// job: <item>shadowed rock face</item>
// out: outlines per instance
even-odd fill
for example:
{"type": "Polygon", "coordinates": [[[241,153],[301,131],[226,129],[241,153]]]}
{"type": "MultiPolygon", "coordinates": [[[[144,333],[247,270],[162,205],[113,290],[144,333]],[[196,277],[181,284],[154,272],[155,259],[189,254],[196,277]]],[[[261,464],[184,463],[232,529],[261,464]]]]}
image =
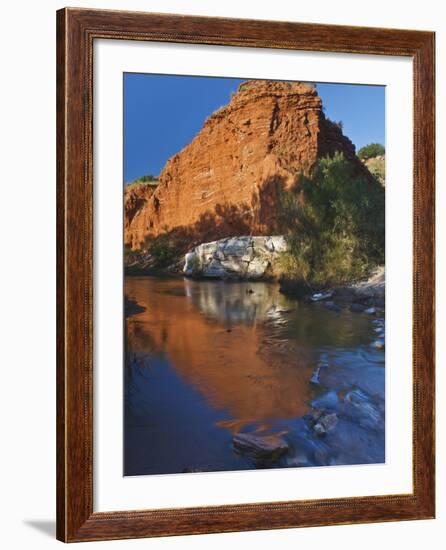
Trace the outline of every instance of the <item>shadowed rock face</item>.
{"type": "Polygon", "coordinates": [[[156,186],[152,184],[140,183],[134,183],[126,186],[124,190],[124,208],[125,230],[126,232],[128,230],[132,223],[134,216],[143,209],[150,198],[156,190],[156,186]]]}
{"type": "Polygon", "coordinates": [[[125,244],[134,249],[139,249],[147,237],[154,237],[164,231],[181,231],[193,242],[209,241],[209,232],[216,238],[247,234],[270,235],[277,232],[277,203],[280,190],[292,188],[300,174],[310,176],[318,158],[340,150],[361,171],[367,170],[356,157],[354,146],[337,125],[326,119],[323,113],[321,100],[313,87],[299,83],[264,81],[250,81],[241,85],[229,104],[211,115],[193,141],[167,162],[159,178],[159,184],[152,196],[146,196],[126,212],[125,229],[125,244]]]}

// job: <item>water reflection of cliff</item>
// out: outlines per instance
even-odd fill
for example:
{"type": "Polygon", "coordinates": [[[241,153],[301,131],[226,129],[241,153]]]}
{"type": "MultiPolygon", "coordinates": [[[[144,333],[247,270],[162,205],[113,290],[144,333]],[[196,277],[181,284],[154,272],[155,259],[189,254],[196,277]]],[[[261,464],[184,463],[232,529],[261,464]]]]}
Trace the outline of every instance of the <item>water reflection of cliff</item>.
{"type": "Polygon", "coordinates": [[[226,425],[236,431],[244,423],[275,418],[290,418],[303,414],[307,407],[309,384],[313,364],[305,348],[295,340],[281,338],[280,324],[286,322],[289,305],[279,293],[275,285],[242,283],[202,282],[175,280],[157,281],[146,278],[128,278],[125,283],[125,294],[146,309],[127,320],[128,345],[131,351],[147,354],[166,354],[172,366],[181,377],[200,391],[214,408],[223,410],[236,421],[226,425]]]}
{"type": "Polygon", "coordinates": [[[259,321],[274,317],[276,310],[281,308],[287,300],[279,293],[278,286],[269,284],[244,282],[234,284],[220,281],[216,282],[204,282],[198,283],[187,278],[184,282],[185,294],[204,315],[224,323],[229,326],[233,324],[244,324],[250,326],[255,325],[259,321]]]}

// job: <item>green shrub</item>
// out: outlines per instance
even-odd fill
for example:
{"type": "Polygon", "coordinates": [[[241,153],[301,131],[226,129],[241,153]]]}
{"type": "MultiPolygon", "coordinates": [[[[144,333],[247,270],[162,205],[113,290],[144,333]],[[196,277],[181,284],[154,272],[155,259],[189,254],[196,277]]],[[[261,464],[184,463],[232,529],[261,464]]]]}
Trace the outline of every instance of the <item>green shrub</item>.
{"type": "Polygon", "coordinates": [[[125,187],[126,191],[130,191],[134,189],[145,187],[155,188],[159,185],[159,181],[157,177],[150,175],[145,175],[139,177],[132,181],[127,183],[125,187]]]}
{"type": "Polygon", "coordinates": [[[150,253],[154,260],[156,267],[161,268],[167,267],[175,261],[179,252],[176,240],[167,234],[162,234],[148,242],[148,248],[150,253]]]}
{"type": "Polygon", "coordinates": [[[385,149],[383,145],[378,143],[371,143],[359,149],[357,155],[361,160],[365,160],[379,156],[385,155],[385,149]]]}
{"type": "Polygon", "coordinates": [[[140,182],[144,183],[149,182],[153,182],[158,181],[158,178],[156,176],[149,174],[145,175],[143,175],[137,178],[136,178],[135,182],[140,182]]]}
{"type": "Polygon", "coordinates": [[[281,197],[280,222],[288,243],[288,251],[280,256],[280,270],[283,278],[299,282],[310,288],[341,284],[366,275],[373,266],[384,262],[384,190],[380,185],[357,173],[351,163],[346,161],[342,153],[336,153],[334,157],[320,159],[312,179],[302,178],[296,190],[283,192],[281,197]]]}

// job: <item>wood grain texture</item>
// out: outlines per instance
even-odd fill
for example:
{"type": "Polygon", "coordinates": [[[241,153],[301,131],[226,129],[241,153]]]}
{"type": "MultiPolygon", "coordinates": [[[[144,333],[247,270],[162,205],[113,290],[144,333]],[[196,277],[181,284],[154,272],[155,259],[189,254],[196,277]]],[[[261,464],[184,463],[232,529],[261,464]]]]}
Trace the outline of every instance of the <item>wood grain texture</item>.
{"type": "Polygon", "coordinates": [[[296,527],[336,524],[434,518],[435,491],[434,460],[434,115],[434,34],[429,32],[200,17],[76,9],[67,8],[57,12],[57,378],[57,537],[64,542],[296,527]],[[413,347],[414,353],[413,494],[400,495],[177,509],[93,513],[93,396],[92,392],[93,360],[92,306],[93,302],[93,204],[92,95],[93,41],[97,38],[156,41],[298,50],[410,56],[414,64],[414,310],[413,347]]]}

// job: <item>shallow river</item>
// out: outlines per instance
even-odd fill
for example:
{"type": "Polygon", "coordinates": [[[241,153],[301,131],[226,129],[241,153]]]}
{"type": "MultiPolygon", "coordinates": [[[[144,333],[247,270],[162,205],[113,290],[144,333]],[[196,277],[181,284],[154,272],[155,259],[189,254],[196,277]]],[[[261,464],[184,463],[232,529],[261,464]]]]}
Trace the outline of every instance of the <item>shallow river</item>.
{"type": "Polygon", "coordinates": [[[379,462],[384,461],[384,430],[367,422],[358,423],[346,416],[345,425],[339,422],[339,439],[319,440],[310,436],[303,418],[310,410],[310,401],[330,390],[339,396],[351,389],[360,388],[376,399],[384,399],[384,352],[370,346],[376,336],[376,320],[365,314],[351,313],[347,308],[340,313],[330,311],[321,304],[306,304],[288,299],[279,293],[278,285],[271,283],[204,281],[142,277],[125,277],[125,295],[138,305],[126,321],[125,399],[125,475],[133,475],[247,469],[258,467],[251,458],[233,448],[232,439],[235,433],[286,433],[293,450],[278,466],[326,465],[344,463],[379,462]],[[310,380],[317,366],[324,368],[331,376],[325,385],[311,384],[310,380]],[[320,465],[314,457],[324,456],[320,465]],[[358,448],[362,436],[364,444],[358,448]]]}

